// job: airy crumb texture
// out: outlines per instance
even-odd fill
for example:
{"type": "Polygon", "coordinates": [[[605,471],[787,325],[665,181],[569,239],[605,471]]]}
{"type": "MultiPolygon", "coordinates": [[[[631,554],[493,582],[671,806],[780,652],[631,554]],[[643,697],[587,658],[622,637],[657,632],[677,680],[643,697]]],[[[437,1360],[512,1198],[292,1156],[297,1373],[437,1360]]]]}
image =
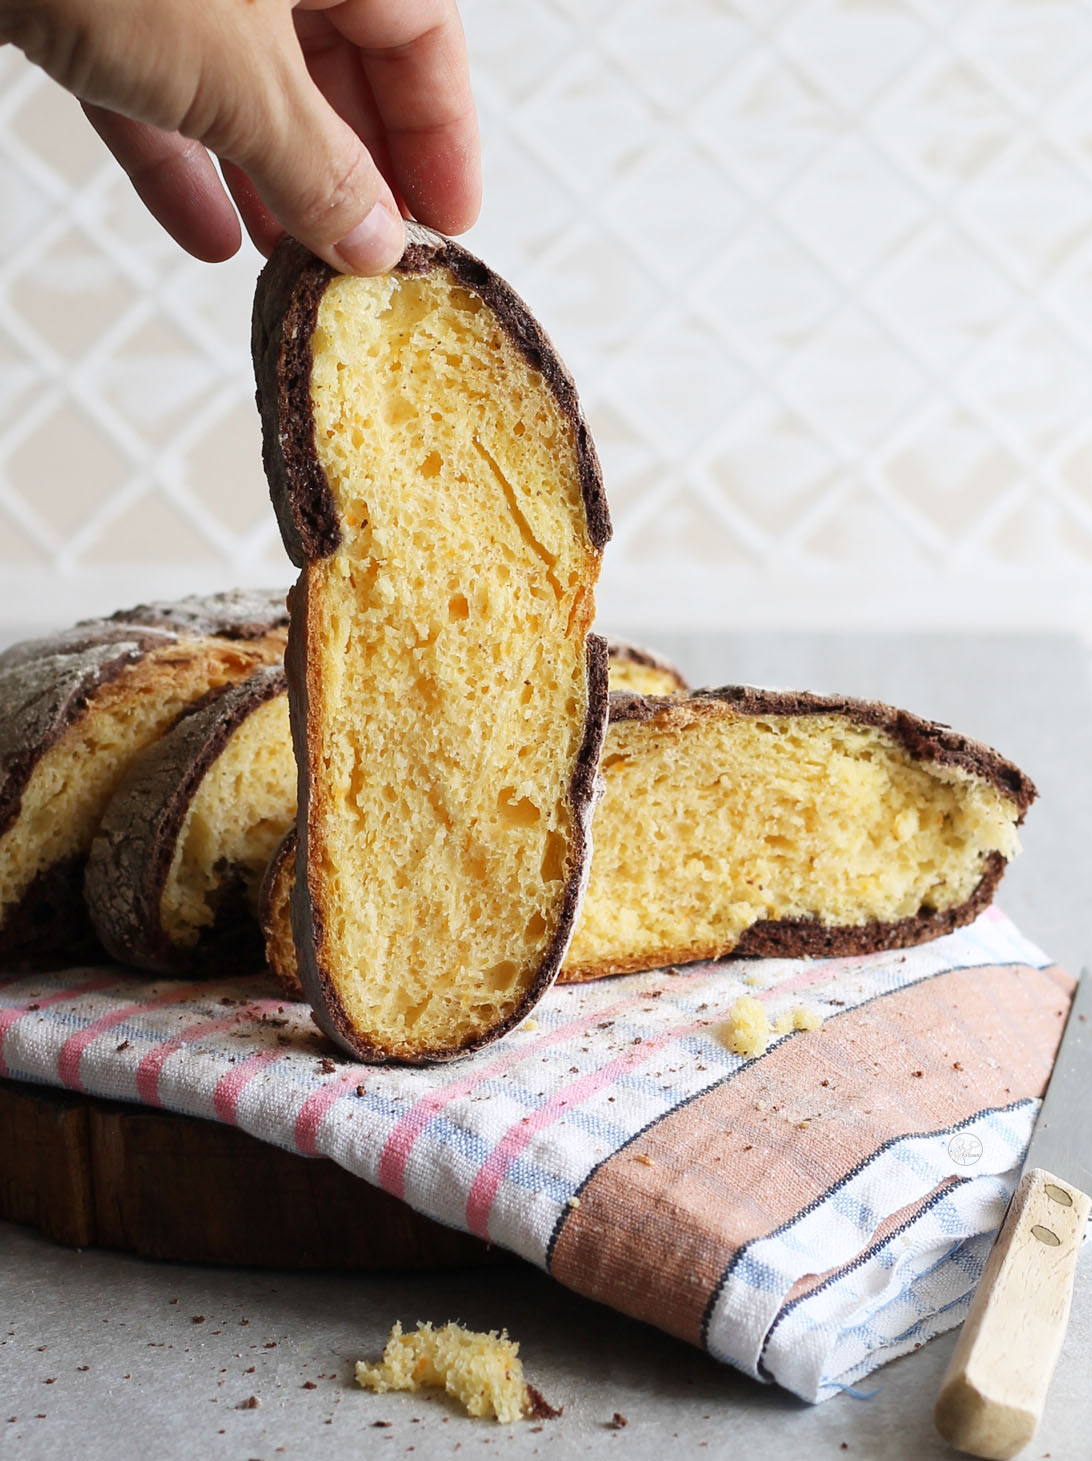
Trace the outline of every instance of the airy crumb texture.
{"type": "Polygon", "coordinates": [[[1024,808],[984,773],[915,755],[883,726],[861,724],[843,714],[743,714],[710,694],[646,702],[639,718],[618,719],[615,704],[600,766],[607,789],[594,823],[595,852],[588,894],[564,967],[568,978],[585,978],[730,953],[753,925],[772,923],[800,929],[799,953],[823,951],[807,940],[807,928],[876,929],[876,947],[930,937],[938,928],[897,926],[901,921],[965,908],[967,919],[977,911],[971,900],[997,857],[1009,860],[1019,849],[1016,827],[1024,808]]]}
{"type": "Polygon", "coordinates": [[[473,1332],[454,1322],[435,1329],[430,1323],[418,1322],[416,1333],[406,1335],[397,1321],[386,1344],[381,1364],[372,1366],[360,1361],[356,1365],[356,1382],[374,1392],[415,1391],[425,1387],[441,1387],[476,1418],[494,1417],[502,1423],[543,1415],[541,1397],[525,1383],[518,1343],[509,1340],[506,1331],[473,1332]]]}
{"type": "Polygon", "coordinates": [[[571,923],[586,845],[583,825],[605,709],[605,666],[590,673],[588,639],[599,556],[588,528],[577,427],[484,300],[439,267],[422,274],[332,279],[321,296],[312,343],[311,394],[315,451],[343,532],[331,556],[307,564],[293,606],[290,687],[300,643],[306,645],[306,884],[295,912],[313,928],[315,976],[307,988],[330,1016],[324,1028],[364,1058],[418,1061],[449,1056],[500,1033],[552,976],[571,923]]]}

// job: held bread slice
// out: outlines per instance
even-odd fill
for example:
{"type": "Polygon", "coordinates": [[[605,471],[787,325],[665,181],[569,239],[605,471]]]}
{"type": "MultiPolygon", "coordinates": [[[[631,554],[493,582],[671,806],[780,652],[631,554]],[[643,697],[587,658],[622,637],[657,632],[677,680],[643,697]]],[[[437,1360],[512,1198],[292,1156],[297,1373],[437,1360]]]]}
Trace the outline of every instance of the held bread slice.
{"type": "MultiPolygon", "coordinates": [[[[874,702],[730,687],[664,699],[614,693],[601,765],[607,791],[595,817],[596,846],[588,892],[559,980],[566,983],[735,953],[790,957],[871,952],[921,942],[970,921],[989,903],[1007,860],[1018,850],[1016,830],[1036,792],[1028,777],[992,750],[931,722],[874,702]]],[[[292,832],[271,861],[259,899],[268,963],[286,990],[300,996],[287,912],[292,876],[292,832]]]]}
{"type": "Polygon", "coordinates": [[[221,594],[142,606],[103,619],[87,621],[57,635],[12,646],[0,656],[0,962],[24,963],[60,952],[72,957],[94,948],[82,894],[84,862],[103,811],[130,762],[174,721],[181,711],[212,688],[241,678],[283,654],[287,618],[282,591],[221,594]]]}
{"type": "Polygon", "coordinates": [[[261,963],[262,949],[257,914],[258,891],[271,855],[295,818],[296,771],[291,749],[285,678],[282,667],[270,664],[238,683],[214,692],[189,710],[133,764],[107,806],[87,862],[85,896],[95,930],[106,951],[124,963],[166,974],[261,963]]]}
{"type": "Polygon", "coordinates": [[[302,984],[325,1032],[362,1059],[420,1062],[451,1057],[493,1038],[517,1023],[554,978],[571,935],[590,858],[589,824],[607,705],[606,646],[589,633],[600,555],[610,530],[599,470],[572,382],[543,332],[508,286],[458,246],[411,223],[407,251],[393,273],[374,279],[340,277],[288,240],[278,245],[258,284],[253,342],[267,473],[286,548],[303,571],[292,596],[288,670],[293,734],[300,774],[297,867],[292,913],[302,984]]]}

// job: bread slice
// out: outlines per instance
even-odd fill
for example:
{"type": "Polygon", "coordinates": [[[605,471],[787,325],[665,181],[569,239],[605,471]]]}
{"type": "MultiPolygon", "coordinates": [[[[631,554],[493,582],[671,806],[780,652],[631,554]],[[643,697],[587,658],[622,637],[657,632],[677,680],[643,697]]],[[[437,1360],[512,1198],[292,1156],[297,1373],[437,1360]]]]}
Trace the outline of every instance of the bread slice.
{"type": "Polygon", "coordinates": [[[1008,859],[1018,851],[1017,827],[1036,794],[1031,779],[991,749],[940,725],[876,702],[727,686],[672,698],[612,695],[611,722],[601,766],[607,790],[596,820],[596,854],[589,890],[565,965],[565,978],[579,980],[736,953],[785,957],[858,954],[923,942],[970,921],[989,903],[1008,859]]]}
{"type": "MultiPolygon", "coordinates": [[[[1008,858],[1018,850],[1016,830],[1036,792],[1028,777],[992,750],[940,726],[875,702],[730,687],[659,699],[614,693],[601,765],[607,791],[595,819],[596,847],[587,897],[558,980],[566,983],[735,953],[788,956],[861,953],[919,943],[969,921],[989,902],[1008,858]]],[[[289,994],[300,995],[287,912],[293,872],[291,833],[270,864],[259,900],[269,965],[289,994]]]]}
{"type": "Polygon", "coordinates": [[[212,688],[244,677],[264,663],[281,659],[287,622],[283,591],[221,594],[146,605],[78,625],[54,636],[15,645],[0,655],[0,960],[7,964],[31,962],[59,952],[73,958],[95,947],[82,895],[84,863],[102,813],[131,761],[166,729],[184,709],[212,688]]]}
{"type": "Polygon", "coordinates": [[[600,555],[610,529],[599,469],[572,383],[549,341],[512,290],[470,254],[412,223],[407,251],[393,273],[373,279],[340,277],[289,240],[279,244],[260,279],[255,304],[254,349],[267,473],[286,548],[303,571],[292,596],[287,664],[300,805],[293,925],[303,987],[325,1032],[362,1059],[419,1062],[452,1057],[517,1024],[555,976],[571,933],[591,857],[588,830],[607,706],[606,646],[589,633],[600,555]]]}
{"type": "Polygon", "coordinates": [[[611,691],[626,691],[642,695],[667,695],[684,692],[689,688],[687,680],[675,665],[654,651],[621,638],[608,638],[609,686],[611,691]]]}
{"type": "Polygon", "coordinates": [[[257,917],[258,890],[272,854],[295,818],[296,771],[291,749],[285,676],[281,665],[269,665],[234,685],[214,691],[192,707],[132,765],[108,805],[88,857],[84,892],[94,928],[107,952],[123,962],[164,974],[262,963],[262,945],[257,917]]]}

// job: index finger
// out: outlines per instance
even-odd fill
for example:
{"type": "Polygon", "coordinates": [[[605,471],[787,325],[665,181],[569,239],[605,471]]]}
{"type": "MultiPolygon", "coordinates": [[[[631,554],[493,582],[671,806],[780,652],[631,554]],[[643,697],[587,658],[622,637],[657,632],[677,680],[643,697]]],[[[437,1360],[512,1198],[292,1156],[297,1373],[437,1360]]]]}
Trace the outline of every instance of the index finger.
{"type": "MultiPolygon", "coordinates": [[[[360,51],[360,61],[386,133],[391,163],[398,189],[415,217],[447,233],[461,233],[476,220],[481,201],[481,164],[477,120],[470,84],[465,39],[454,0],[345,0],[329,8],[320,0],[304,0],[300,8],[325,10],[324,18],[360,51]]],[[[305,17],[299,16],[301,43],[307,52],[307,29],[305,17]]]]}

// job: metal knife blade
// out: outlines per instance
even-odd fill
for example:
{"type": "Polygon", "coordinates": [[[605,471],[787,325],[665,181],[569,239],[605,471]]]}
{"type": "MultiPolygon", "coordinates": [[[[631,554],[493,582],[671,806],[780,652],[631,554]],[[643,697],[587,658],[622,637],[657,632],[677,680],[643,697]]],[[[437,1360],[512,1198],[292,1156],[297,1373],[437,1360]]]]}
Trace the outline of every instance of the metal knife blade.
{"type": "Polygon", "coordinates": [[[1086,968],[1077,986],[1045,1096],[1035,1125],[1021,1175],[1035,1169],[1042,1169],[1062,1177],[1085,1192],[1092,1194],[1092,978],[1086,968]]]}
{"type": "Polygon", "coordinates": [[[933,1417],[940,1434],[957,1449],[996,1461],[1006,1461],[1031,1440],[1044,1408],[1047,1390],[1064,1340],[1077,1261],[1092,1201],[1092,975],[1085,969],[1077,987],[1018,1185],[990,1255],[938,1395],[933,1417]]]}

